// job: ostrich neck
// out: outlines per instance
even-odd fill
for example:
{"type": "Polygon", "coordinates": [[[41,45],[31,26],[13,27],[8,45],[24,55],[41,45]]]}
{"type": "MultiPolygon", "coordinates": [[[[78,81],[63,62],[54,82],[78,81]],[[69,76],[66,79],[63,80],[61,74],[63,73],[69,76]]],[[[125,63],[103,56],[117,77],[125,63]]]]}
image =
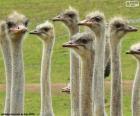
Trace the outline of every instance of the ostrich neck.
{"type": "MultiPolygon", "coordinates": [[[[121,68],[120,53],[120,49],[121,43],[118,41],[112,41],[110,42],[111,52],[111,64],[112,70],[111,68],[112,72],[111,70],[112,80],[111,95],[111,116],[122,116],[122,96],[121,98],[122,92],[121,94],[122,90],[121,92],[122,87],[121,85],[122,81],[121,72],[121,68]]],[[[111,37],[112,40],[118,40],[116,37],[116,39],[111,37]]]]}
{"type": "Polygon", "coordinates": [[[137,68],[135,78],[133,85],[132,94],[132,115],[135,116],[139,116],[140,114],[140,103],[139,105],[140,101],[140,85],[139,87],[140,81],[140,61],[138,58],[137,63],[137,68]]]}
{"type": "Polygon", "coordinates": [[[6,80],[6,95],[5,102],[4,113],[10,113],[10,97],[11,89],[11,85],[12,75],[11,77],[12,73],[12,67],[11,54],[9,42],[8,38],[9,39],[7,35],[4,35],[1,39],[1,47],[2,49],[4,62],[5,66],[6,80]]]}
{"type": "Polygon", "coordinates": [[[70,31],[70,36],[71,36],[79,32],[79,26],[76,24],[74,24],[68,27],[70,31]]]}
{"type": "Polygon", "coordinates": [[[23,63],[22,48],[22,41],[20,37],[19,39],[16,39],[19,41],[13,41],[11,40],[12,56],[12,69],[13,67],[12,71],[13,75],[12,73],[12,81],[11,96],[11,102],[10,111],[11,109],[10,113],[23,113],[24,111],[24,72],[23,63]]]}
{"type": "Polygon", "coordinates": [[[95,33],[96,36],[95,41],[95,59],[94,68],[95,66],[93,76],[94,77],[93,80],[93,89],[94,97],[93,95],[94,99],[94,112],[96,115],[97,116],[105,115],[104,112],[105,114],[104,101],[104,64],[105,48],[105,29],[104,32],[103,32],[99,34],[97,34],[95,33]]]}
{"type": "Polygon", "coordinates": [[[81,112],[80,116],[92,116],[92,84],[93,68],[94,61],[93,58],[93,54],[90,54],[92,55],[86,57],[82,59],[81,77],[80,90],[80,114],[81,112]]]}
{"type": "Polygon", "coordinates": [[[53,41],[50,41],[49,43],[45,41],[44,43],[43,41],[43,52],[42,56],[41,71],[41,79],[40,77],[41,85],[41,113],[40,111],[41,115],[42,116],[53,116],[52,102],[51,95],[51,81],[50,76],[51,66],[50,68],[51,64],[51,58],[53,45],[53,41]]]}
{"type": "MultiPolygon", "coordinates": [[[[80,80],[79,82],[80,72],[80,64],[79,59],[71,49],[70,51],[70,83],[71,87],[70,85],[71,89],[71,115],[74,116],[79,116],[79,112],[80,114],[79,109],[79,86],[80,80]]],[[[68,26],[68,28],[70,32],[70,37],[79,32],[79,26],[77,24],[73,24],[73,25],[68,26]]]]}

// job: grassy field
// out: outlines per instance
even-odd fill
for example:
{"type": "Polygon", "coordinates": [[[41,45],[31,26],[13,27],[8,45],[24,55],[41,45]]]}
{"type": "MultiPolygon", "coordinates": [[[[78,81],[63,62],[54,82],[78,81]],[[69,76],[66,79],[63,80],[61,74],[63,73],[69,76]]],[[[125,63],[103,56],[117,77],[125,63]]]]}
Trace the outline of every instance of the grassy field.
{"type": "MultiPolygon", "coordinates": [[[[140,7],[136,8],[129,8],[125,7],[125,0],[112,0],[114,1],[106,0],[9,0],[0,0],[0,20],[5,19],[8,14],[12,11],[16,10],[26,15],[30,20],[29,30],[32,30],[36,25],[41,23],[48,19],[50,19],[55,16],[62,11],[70,6],[70,5],[74,7],[78,10],[80,14],[80,18],[83,19],[86,14],[91,11],[98,10],[104,11],[104,12],[108,21],[112,16],[118,15],[116,16],[120,15],[130,19],[140,18],[139,13],[140,15],[140,7]]],[[[62,49],[61,45],[68,40],[69,34],[62,23],[55,23],[56,40],[53,54],[52,67],[52,83],[67,83],[69,79],[69,53],[67,49],[62,49]]],[[[27,34],[27,36],[24,42],[24,61],[25,65],[26,83],[39,83],[40,73],[40,67],[42,47],[41,41],[36,38],[38,37],[32,36],[27,34]]],[[[132,44],[138,42],[140,38],[140,33],[139,31],[136,33],[132,33],[125,36],[122,45],[122,64],[123,80],[133,80],[135,71],[136,63],[131,56],[126,55],[125,53],[132,44]]],[[[53,95],[53,101],[54,110],[57,116],[68,116],[70,112],[69,107],[70,109],[69,102],[69,95],[61,94],[57,95],[53,95]]],[[[26,106],[25,108],[27,112],[34,112],[38,113],[40,108],[39,109],[40,101],[39,103],[40,96],[39,98],[39,93],[35,92],[32,93],[28,92],[26,94],[26,106]]],[[[124,110],[125,108],[124,116],[130,116],[130,102],[130,90],[124,97],[124,110]]],[[[2,55],[0,52],[0,84],[5,84],[4,67],[2,55]]],[[[0,92],[0,112],[2,112],[4,96],[4,92],[0,92]]],[[[140,24],[134,24],[132,25],[140,26],[140,24]]],[[[109,94],[106,95],[109,96],[109,94]]]]}

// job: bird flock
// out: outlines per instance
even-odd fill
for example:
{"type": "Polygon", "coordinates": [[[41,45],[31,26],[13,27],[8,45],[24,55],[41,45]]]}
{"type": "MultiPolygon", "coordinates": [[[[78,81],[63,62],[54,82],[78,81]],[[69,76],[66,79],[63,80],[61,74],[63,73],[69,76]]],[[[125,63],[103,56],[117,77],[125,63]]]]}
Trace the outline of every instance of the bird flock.
{"type": "MultiPolygon", "coordinates": [[[[111,20],[107,21],[103,12],[99,11],[95,11],[91,12],[86,16],[84,20],[80,21],[79,14],[77,10],[71,7],[70,7],[52,19],[53,23],[48,21],[38,25],[32,31],[28,31],[28,26],[29,20],[26,16],[22,14],[17,12],[13,12],[4,20],[0,22],[0,44],[3,55],[4,62],[5,66],[6,82],[6,89],[5,104],[3,114],[7,116],[12,115],[24,115],[24,107],[25,81],[24,68],[23,51],[22,47],[26,32],[27,33],[37,36],[42,42],[43,47],[42,54],[41,70],[40,79],[40,91],[41,97],[40,116],[55,116],[53,109],[52,103],[51,88],[51,58],[55,41],[54,22],[61,22],[65,24],[69,31],[69,40],[61,46],[65,48],[70,48],[70,84],[71,116],[107,116],[105,108],[104,83],[104,78],[108,76],[111,71],[111,89],[110,112],[110,116],[123,116],[122,85],[121,58],[120,54],[121,44],[123,38],[127,33],[131,32],[135,32],[139,29],[129,25],[129,23],[126,18],[120,17],[113,17],[111,20]],[[86,31],[80,32],[80,28],[87,27],[86,31]]],[[[134,83],[133,83],[131,108],[133,116],[140,116],[140,85],[139,87],[140,79],[140,43],[131,46],[130,49],[126,53],[134,56],[137,62],[137,66],[134,83]]]]}

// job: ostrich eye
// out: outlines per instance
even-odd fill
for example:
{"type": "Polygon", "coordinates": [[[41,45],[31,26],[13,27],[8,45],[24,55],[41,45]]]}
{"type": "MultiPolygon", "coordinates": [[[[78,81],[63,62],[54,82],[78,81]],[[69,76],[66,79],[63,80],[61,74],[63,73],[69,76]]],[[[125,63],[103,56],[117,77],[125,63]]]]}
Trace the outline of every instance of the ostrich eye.
{"type": "Polygon", "coordinates": [[[136,50],[140,52],[140,49],[136,50]]]}
{"type": "Polygon", "coordinates": [[[49,28],[45,27],[47,28],[43,28],[43,30],[47,32],[48,30],[49,32],[49,28]]]}
{"type": "Polygon", "coordinates": [[[29,21],[28,19],[27,21],[24,22],[26,23],[24,23],[27,28],[29,21]]]}
{"type": "Polygon", "coordinates": [[[85,44],[89,43],[88,42],[88,40],[86,39],[81,39],[81,42],[85,44]]]}
{"type": "Polygon", "coordinates": [[[122,27],[122,24],[116,24],[115,27],[118,28],[122,27]]]}
{"type": "Polygon", "coordinates": [[[74,16],[74,14],[67,14],[68,17],[73,18],[74,16]]]}
{"type": "Polygon", "coordinates": [[[10,28],[16,25],[15,24],[14,22],[9,22],[11,21],[7,22],[8,29],[9,28],[10,28]]]}
{"type": "Polygon", "coordinates": [[[94,17],[94,20],[97,22],[99,22],[103,19],[101,17],[97,16],[98,17],[94,17]]]}

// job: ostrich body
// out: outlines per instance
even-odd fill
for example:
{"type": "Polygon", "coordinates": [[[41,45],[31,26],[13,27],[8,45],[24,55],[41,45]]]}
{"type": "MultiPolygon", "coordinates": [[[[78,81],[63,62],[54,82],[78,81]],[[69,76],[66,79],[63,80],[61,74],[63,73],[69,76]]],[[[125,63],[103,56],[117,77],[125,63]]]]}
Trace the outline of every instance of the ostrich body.
{"type": "Polygon", "coordinates": [[[11,85],[12,75],[11,77],[12,73],[12,69],[11,54],[9,42],[9,38],[8,33],[7,26],[5,21],[1,21],[0,24],[0,43],[3,54],[4,62],[5,66],[6,78],[6,93],[5,102],[4,113],[8,113],[6,114],[10,113],[10,99],[11,89],[11,85]]]}
{"type": "Polygon", "coordinates": [[[128,25],[127,22],[127,21],[120,17],[114,18],[110,21],[109,27],[110,39],[110,43],[111,59],[111,65],[112,69],[111,71],[112,79],[111,96],[111,107],[110,112],[111,110],[110,115],[113,116],[121,116],[123,115],[122,110],[122,83],[121,85],[122,81],[121,67],[120,54],[121,41],[120,41],[124,35],[128,32],[136,31],[136,29],[135,28],[128,25]]]}
{"type": "MultiPolygon", "coordinates": [[[[79,85],[80,69],[80,65],[79,58],[72,52],[74,51],[70,51],[70,79],[71,87],[70,85],[71,89],[70,88],[71,92],[71,115],[74,116],[79,116],[79,85]]],[[[53,17],[53,21],[61,21],[67,26],[70,31],[70,39],[71,37],[71,36],[79,32],[78,20],[79,20],[78,12],[74,9],[72,8],[70,8],[66,10],[61,14],[59,15],[54,18],[53,17]]]]}
{"type": "Polygon", "coordinates": [[[132,105],[131,107],[132,109],[132,116],[139,116],[140,114],[140,103],[139,105],[140,101],[140,85],[139,87],[140,79],[140,43],[136,44],[135,43],[132,47],[131,45],[130,51],[127,52],[127,54],[132,54],[136,59],[137,63],[137,67],[135,77],[135,79],[133,83],[132,94],[132,103],[131,101],[132,105]]]}
{"type": "Polygon", "coordinates": [[[85,25],[89,27],[93,32],[95,35],[95,58],[94,63],[93,80],[93,90],[93,102],[94,106],[93,111],[94,111],[94,115],[99,116],[103,116],[105,115],[104,100],[104,64],[105,48],[105,41],[106,43],[105,34],[105,18],[103,13],[97,11],[89,14],[86,18],[86,19],[80,22],[79,25],[85,25]]]}
{"type": "Polygon", "coordinates": [[[52,105],[51,90],[51,80],[50,76],[51,66],[51,60],[53,45],[55,40],[54,33],[54,28],[52,24],[47,21],[45,23],[38,25],[34,31],[32,32],[30,32],[30,34],[34,34],[40,37],[42,41],[43,45],[42,61],[41,66],[41,76],[40,80],[41,86],[41,108],[40,115],[43,116],[54,116],[52,105]]]}
{"type": "Polygon", "coordinates": [[[26,31],[27,31],[27,27],[28,19],[23,15],[16,12],[14,12],[8,16],[6,21],[8,26],[8,31],[10,42],[11,47],[12,65],[12,78],[11,91],[11,95],[10,112],[12,114],[14,113],[19,114],[24,113],[24,68],[23,63],[22,46],[22,41],[26,31]]]}
{"type": "Polygon", "coordinates": [[[81,75],[80,92],[80,116],[92,116],[92,80],[94,60],[93,59],[94,55],[93,44],[93,38],[90,33],[89,35],[86,31],[85,33],[79,33],[73,36],[72,35],[72,40],[64,44],[63,47],[68,47],[73,49],[80,57],[82,62],[81,63],[81,75]]]}

